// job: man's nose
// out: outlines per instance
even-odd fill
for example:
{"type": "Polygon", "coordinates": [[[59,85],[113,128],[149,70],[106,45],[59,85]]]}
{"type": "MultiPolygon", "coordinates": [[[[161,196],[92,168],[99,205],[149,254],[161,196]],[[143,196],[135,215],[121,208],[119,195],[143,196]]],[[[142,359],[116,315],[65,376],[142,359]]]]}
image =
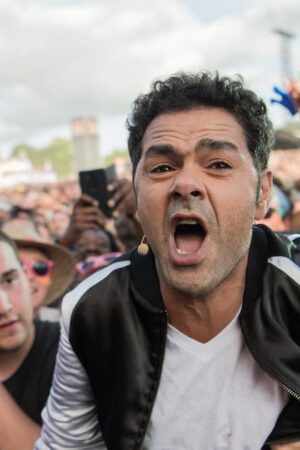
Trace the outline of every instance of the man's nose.
{"type": "Polygon", "coordinates": [[[12,306],[8,295],[6,291],[1,288],[0,289],[0,315],[5,314],[8,312],[12,309],[12,306]]]}
{"type": "Polygon", "coordinates": [[[174,178],[174,181],[171,187],[171,193],[173,197],[177,198],[182,197],[187,199],[190,198],[200,197],[202,199],[205,195],[205,187],[203,181],[201,177],[200,171],[195,168],[191,168],[191,166],[187,166],[189,167],[182,168],[174,178]]]}

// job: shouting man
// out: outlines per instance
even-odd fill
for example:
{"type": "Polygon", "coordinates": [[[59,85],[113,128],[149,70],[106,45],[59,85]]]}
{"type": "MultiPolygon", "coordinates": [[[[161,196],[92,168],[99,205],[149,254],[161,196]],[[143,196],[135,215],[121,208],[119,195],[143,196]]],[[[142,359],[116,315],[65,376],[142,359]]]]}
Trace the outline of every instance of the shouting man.
{"type": "Polygon", "coordinates": [[[253,225],[267,212],[273,178],[267,164],[274,134],[263,101],[244,87],[242,81],[204,72],[196,75],[181,74],[154,83],[152,91],[136,100],[129,122],[129,150],[133,166],[133,178],[139,216],[147,242],[87,279],[66,296],[63,307],[62,334],[53,388],[43,415],[44,425],[41,439],[36,445],[36,449],[181,450],[222,450],[299,449],[300,433],[300,288],[299,252],[293,242],[276,234],[266,227],[253,225]]]}

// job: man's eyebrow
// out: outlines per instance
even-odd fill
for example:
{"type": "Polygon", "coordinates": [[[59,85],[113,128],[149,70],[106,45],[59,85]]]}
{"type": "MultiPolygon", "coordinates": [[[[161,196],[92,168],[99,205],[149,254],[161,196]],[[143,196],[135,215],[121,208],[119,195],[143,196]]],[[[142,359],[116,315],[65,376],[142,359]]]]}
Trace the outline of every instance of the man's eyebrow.
{"type": "Polygon", "coordinates": [[[18,269],[11,269],[7,271],[2,273],[0,276],[0,279],[1,281],[6,278],[10,276],[14,275],[18,273],[18,269]]]}
{"type": "Polygon", "coordinates": [[[215,150],[229,149],[230,150],[238,150],[237,146],[231,142],[222,140],[218,140],[207,138],[203,139],[202,139],[197,143],[196,147],[196,150],[208,149],[215,150]]]}
{"type": "Polygon", "coordinates": [[[147,159],[154,156],[159,155],[161,156],[165,155],[176,154],[176,155],[179,153],[177,149],[173,146],[169,144],[164,144],[160,145],[153,145],[148,148],[145,152],[145,158],[147,159]]]}

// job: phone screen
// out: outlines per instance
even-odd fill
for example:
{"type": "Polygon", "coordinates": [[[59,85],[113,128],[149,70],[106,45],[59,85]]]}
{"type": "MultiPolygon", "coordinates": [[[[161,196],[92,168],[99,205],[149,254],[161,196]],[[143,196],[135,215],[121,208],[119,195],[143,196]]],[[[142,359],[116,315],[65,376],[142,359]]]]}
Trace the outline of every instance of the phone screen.
{"type": "Polygon", "coordinates": [[[99,207],[106,217],[111,218],[112,216],[113,208],[108,207],[107,203],[114,193],[107,190],[107,184],[113,182],[116,178],[116,173],[115,166],[111,165],[110,167],[83,171],[79,171],[79,180],[82,193],[87,194],[96,199],[99,203],[99,207]]]}

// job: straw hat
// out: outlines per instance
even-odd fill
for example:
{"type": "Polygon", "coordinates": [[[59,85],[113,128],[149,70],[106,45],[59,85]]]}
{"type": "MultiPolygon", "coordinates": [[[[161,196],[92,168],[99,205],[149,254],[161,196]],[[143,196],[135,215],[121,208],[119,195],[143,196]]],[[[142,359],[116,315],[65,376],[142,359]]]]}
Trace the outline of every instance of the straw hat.
{"type": "Polygon", "coordinates": [[[33,224],[29,221],[20,219],[15,219],[3,225],[2,230],[14,240],[18,248],[28,248],[37,249],[43,252],[46,256],[46,257],[54,262],[52,273],[52,279],[46,299],[42,305],[49,305],[59,298],[70,286],[74,280],[75,274],[75,261],[72,255],[65,247],[55,244],[44,242],[35,229],[33,224]]]}

